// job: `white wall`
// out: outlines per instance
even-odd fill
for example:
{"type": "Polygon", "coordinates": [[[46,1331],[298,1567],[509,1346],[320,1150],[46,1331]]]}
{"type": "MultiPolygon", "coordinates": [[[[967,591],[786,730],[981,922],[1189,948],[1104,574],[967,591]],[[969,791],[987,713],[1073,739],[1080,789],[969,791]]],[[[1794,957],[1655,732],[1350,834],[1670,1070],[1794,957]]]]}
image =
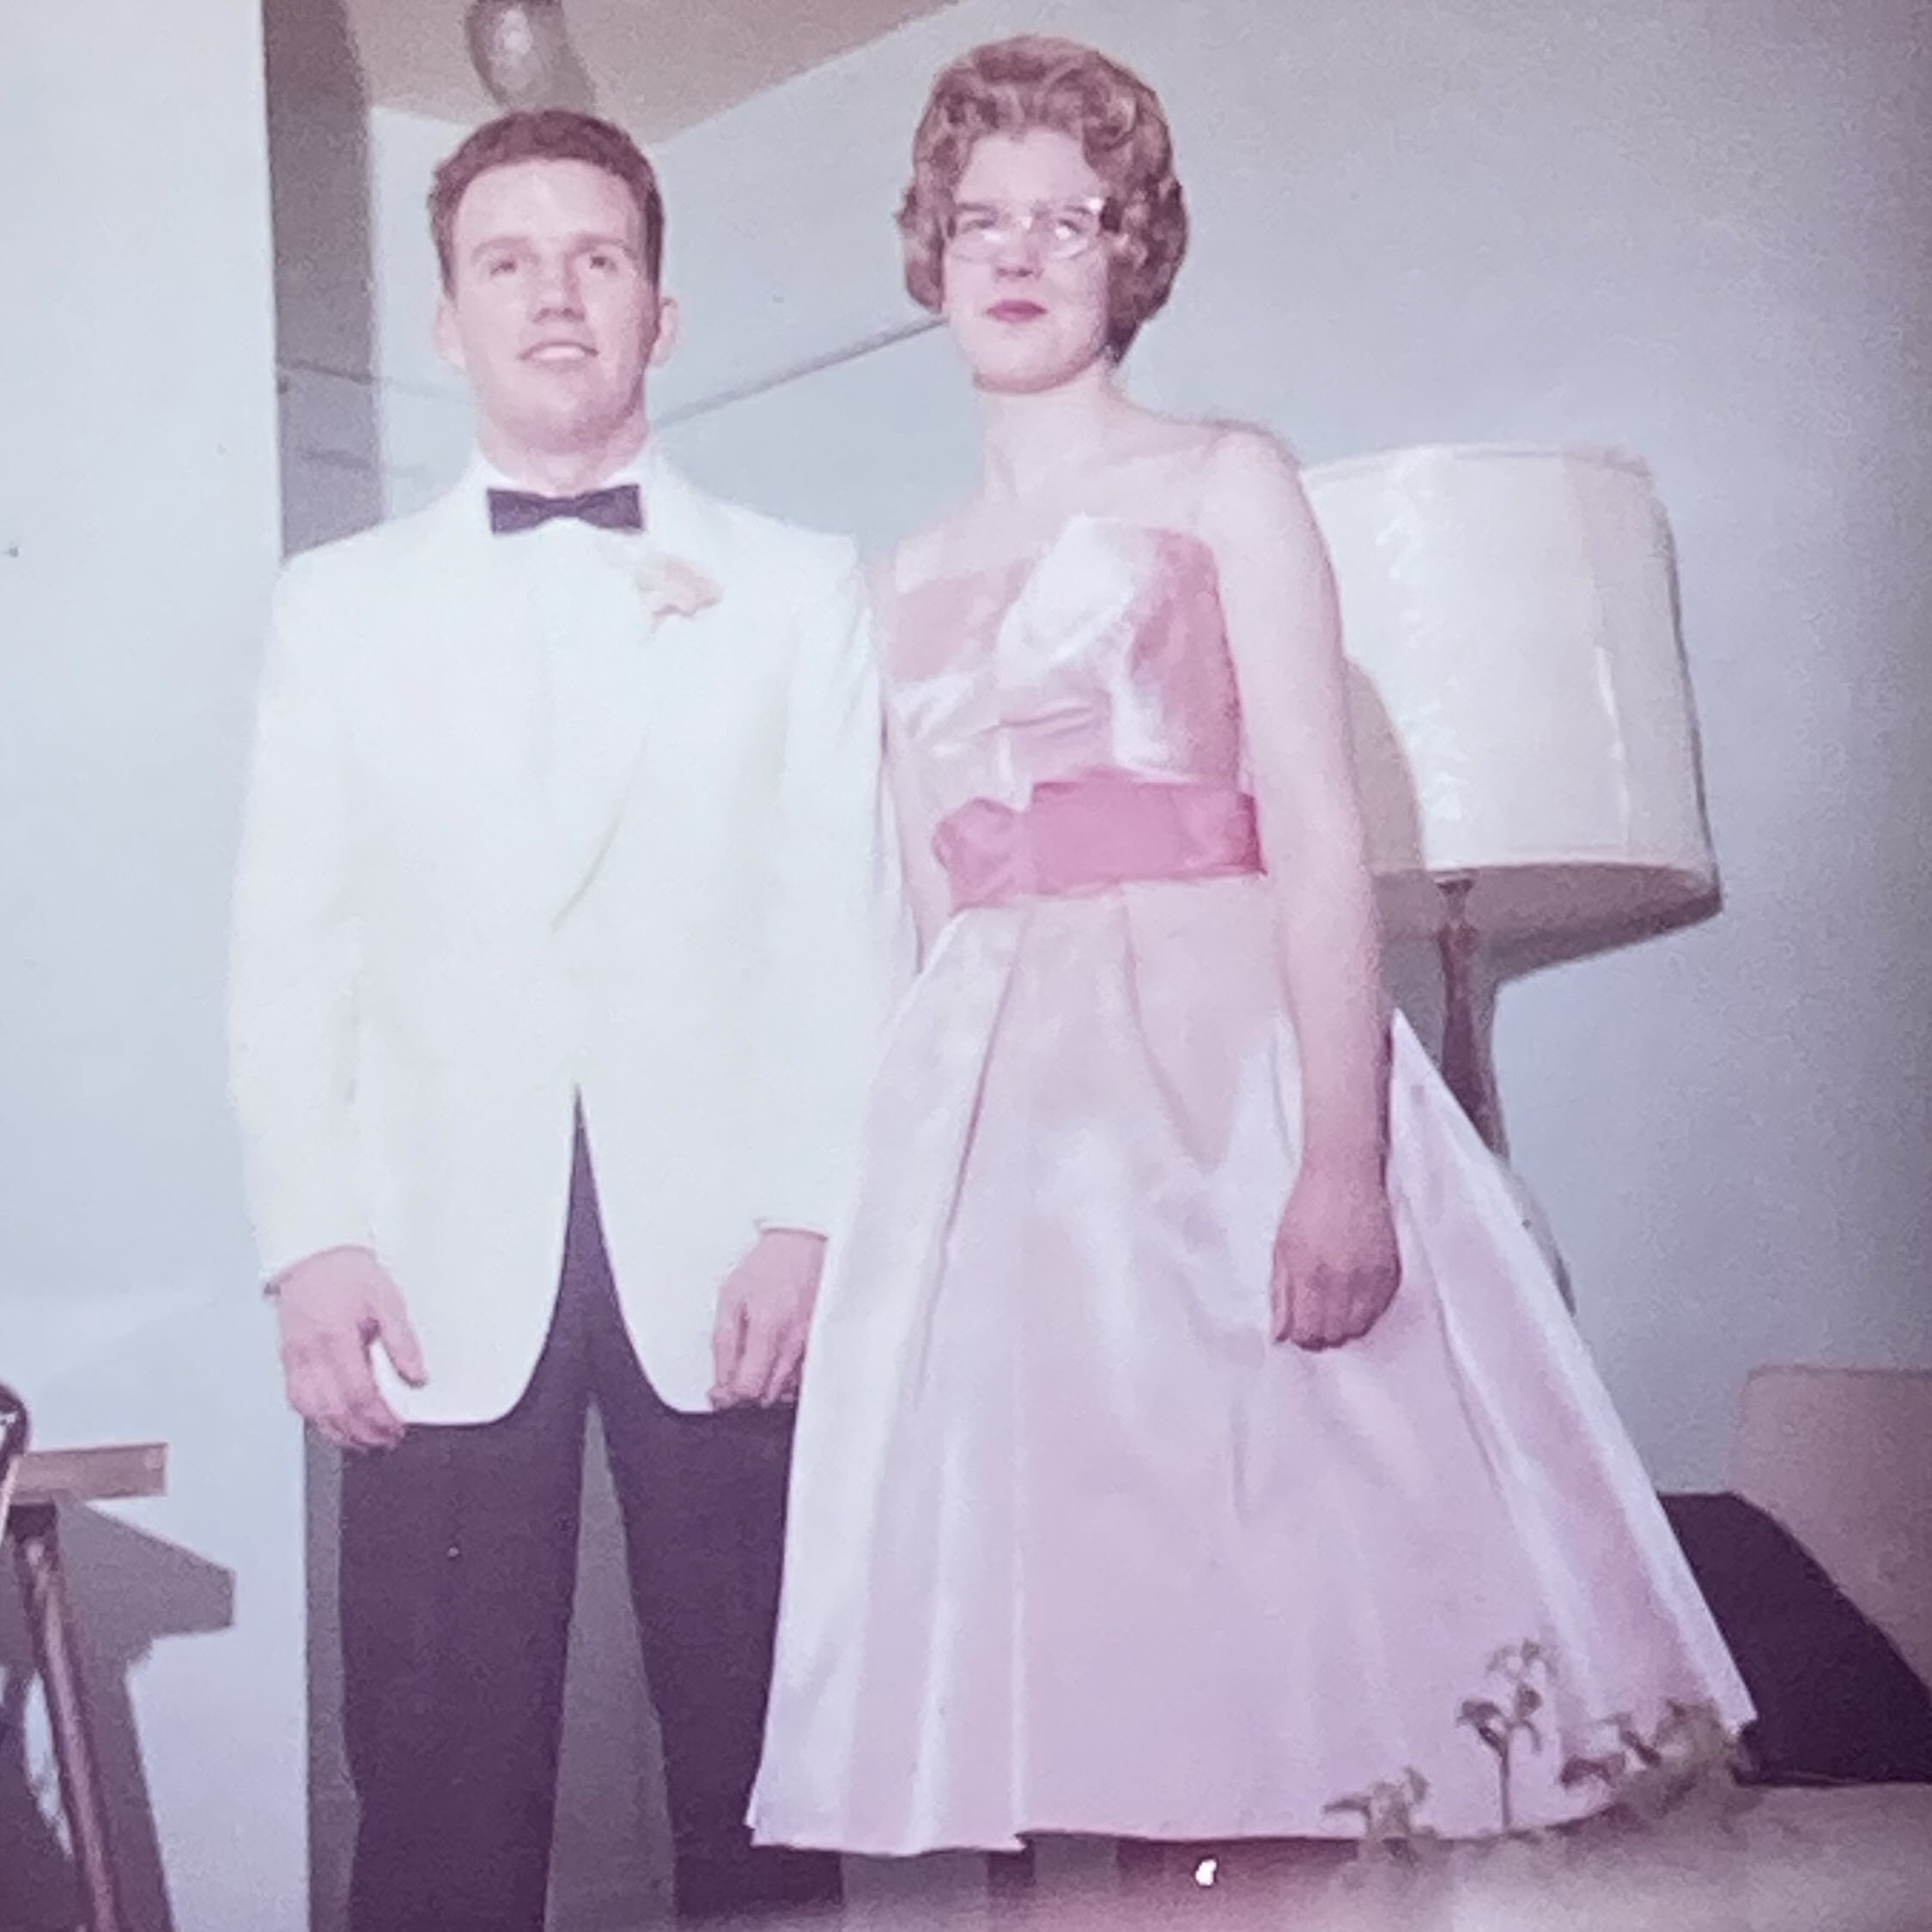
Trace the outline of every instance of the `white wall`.
{"type": "MultiPolygon", "coordinates": [[[[1932,681],[1924,671],[1923,598],[1932,514],[1932,267],[1924,246],[1924,184],[1932,178],[1932,36],[1908,3],[1562,6],[1547,0],[967,0],[677,139],[661,156],[672,217],[670,279],[685,298],[688,345],[661,390],[668,407],[904,319],[890,224],[926,82],[943,58],[998,33],[1040,28],[1093,39],[1140,68],[1170,106],[1197,235],[1172,311],[1150,331],[1129,372],[1151,401],[1269,422],[1314,460],[1414,441],[1514,440],[1623,443],[1650,460],[1680,541],[1686,633],[1727,904],[1701,928],[1506,987],[1498,1018],[1498,1070],[1516,1158],[1555,1225],[1599,1358],[1661,1482],[1719,1484],[1740,1381],[1757,1362],[1932,1363],[1932,906],[1919,846],[1932,806],[1932,681]]],[[[694,424],[673,438],[705,478],[783,512],[888,538],[970,480],[970,411],[939,341],[927,337],[694,424]]]]}
{"type": "MultiPolygon", "coordinates": [[[[222,1084],[222,993],[227,901],[246,713],[264,598],[278,554],[268,192],[258,9],[253,0],[211,0],[184,15],[132,0],[11,10],[0,81],[0,173],[11,184],[0,219],[9,295],[0,318],[0,1373],[28,1395],[43,1443],[164,1437],[173,1450],[168,1497],[70,1519],[69,1545],[134,1913],[142,1932],[289,1932],[304,1924],[300,1451],[281,1403],[269,1326],[257,1298],[222,1084]]],[[[20,1668],[17,1625],[0,1656],[20,1668]]]]}

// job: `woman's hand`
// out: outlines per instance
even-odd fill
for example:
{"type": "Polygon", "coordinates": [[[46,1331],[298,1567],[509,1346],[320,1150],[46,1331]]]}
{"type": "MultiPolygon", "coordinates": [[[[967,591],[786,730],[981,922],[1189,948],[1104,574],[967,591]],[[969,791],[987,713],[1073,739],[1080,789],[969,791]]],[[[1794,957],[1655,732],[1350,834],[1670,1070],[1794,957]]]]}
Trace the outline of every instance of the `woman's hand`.
{"type": "Polygon", "coordinates": [[[1325,1171],[1304,1167],[1291,1195],[1275,1240],[1273,1284],[1275,1338],[1312,1350],[1336,1346],[1366,1334],[1391,1303],[1400,1282],[1400,1264],[1393,1215],[1381,1176],[1370,1170],[1325,1171]]]}

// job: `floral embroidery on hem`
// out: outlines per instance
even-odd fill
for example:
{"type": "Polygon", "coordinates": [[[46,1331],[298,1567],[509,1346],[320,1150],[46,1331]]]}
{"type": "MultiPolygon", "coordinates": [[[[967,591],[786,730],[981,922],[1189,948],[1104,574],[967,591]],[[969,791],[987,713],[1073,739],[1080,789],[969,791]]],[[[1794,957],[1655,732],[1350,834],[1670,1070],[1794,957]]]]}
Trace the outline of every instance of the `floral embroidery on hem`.
{"type": "MultiPolygon", "coordinates": [[[[1617,1812],[1647,1826],[1699,1799],[1716,1801],[1722,1823],[1749,1801],[1741,1797],[1738,1778],[1749,1769],[1748,1752],[1710,1703],[1672,1699],[1647,1733],[1630,1712],[1618,1712],[1585,1727],[1585,1743],[1567,1750],[1556,1778],[1565,1789],[1596,1783],[1602,1788],[1601,1814],[1617,1812]]],[[[1498,1649],[1485,1665],[1488,1692],[1465,1698],[1456,1711],[1455,1723],[1470,1731],[1497,1761],[1498,1838],[1535,1841],[1548,1837],[1557,1827],[1520,1827],[1514,1783],[1525,1751],[1535,1755],[1544,1750],[1555,1660],[1548,1646],[1533,1638],[1498,1649]]],[[[1399,1776],[1335,1799],[1323,1807],[1327,1814],[1359,1818],[1363,1847],[1410,1861],[1451,1842],[1421,1817],[1430,1797],[1429,1780],[1411,1765],[1399,1776]]]]}

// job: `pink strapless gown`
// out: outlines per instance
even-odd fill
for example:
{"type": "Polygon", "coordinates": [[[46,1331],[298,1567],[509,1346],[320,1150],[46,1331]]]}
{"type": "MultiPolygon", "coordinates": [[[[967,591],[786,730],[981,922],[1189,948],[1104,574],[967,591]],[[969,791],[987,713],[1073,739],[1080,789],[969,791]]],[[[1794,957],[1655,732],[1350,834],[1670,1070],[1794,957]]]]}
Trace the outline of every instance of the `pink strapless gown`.
{"type": "Polygon", "coordinates": [[[1210,552],[1190,536],[1080,517],[1029,568],[930,585],[906,598],[887,648],[889,699],[925,822],[904,829],[942,853],[958,901],[899,1018],[876,1091],[856,1212],[833,1248],[800,1402],[775,1688],[751,1819],[759,1840],[876,1854],[1014,1846],[1022,1833],[1072,1832],[1167,1838],[1355,1835],[1369,1818],[1462,1837],[1574,1819],[1606,1801],[1601,1779],[1563,1776],[1567,1760],[1613,1747],[1619,1716],[1653,1735],[1674,1700],[1734,1730],[1751,1716],[1747,1694],[1504,1178],[1405,1024],[1394,1036],[1391,1173],[1404,1275],[1393,1308],[1364,1341],[1316,1354],[1270,1339],[1270,1251],[1297,1162],[1297,1051],[1273,963],[1269,889],[1255,870],[1238,713],[1210,552]],[[1473,1699],[1534,1723],[1484,1741],[1473,1699]]]}

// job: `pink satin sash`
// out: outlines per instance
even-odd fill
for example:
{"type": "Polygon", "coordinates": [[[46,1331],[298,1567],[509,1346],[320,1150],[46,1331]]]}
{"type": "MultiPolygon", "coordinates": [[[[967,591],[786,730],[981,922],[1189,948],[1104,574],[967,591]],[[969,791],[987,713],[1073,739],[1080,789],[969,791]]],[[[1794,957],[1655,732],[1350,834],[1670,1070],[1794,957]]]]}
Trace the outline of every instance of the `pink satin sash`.
{"type": "Polygon", "coordinates": [[[1025,897],[1076,896],[1136,881],[1195,879],[1256,872],[1262,869],[1253,799],[1232,787],[1197,782],[1161,783],[1103,769],[1074,780],[1039,784],[1024,808],[1016,809],[988,799],[975,799],[949,815],[934,835],[933,849],[951,883],[956,909],[1004,905],[1025,897]]]}

